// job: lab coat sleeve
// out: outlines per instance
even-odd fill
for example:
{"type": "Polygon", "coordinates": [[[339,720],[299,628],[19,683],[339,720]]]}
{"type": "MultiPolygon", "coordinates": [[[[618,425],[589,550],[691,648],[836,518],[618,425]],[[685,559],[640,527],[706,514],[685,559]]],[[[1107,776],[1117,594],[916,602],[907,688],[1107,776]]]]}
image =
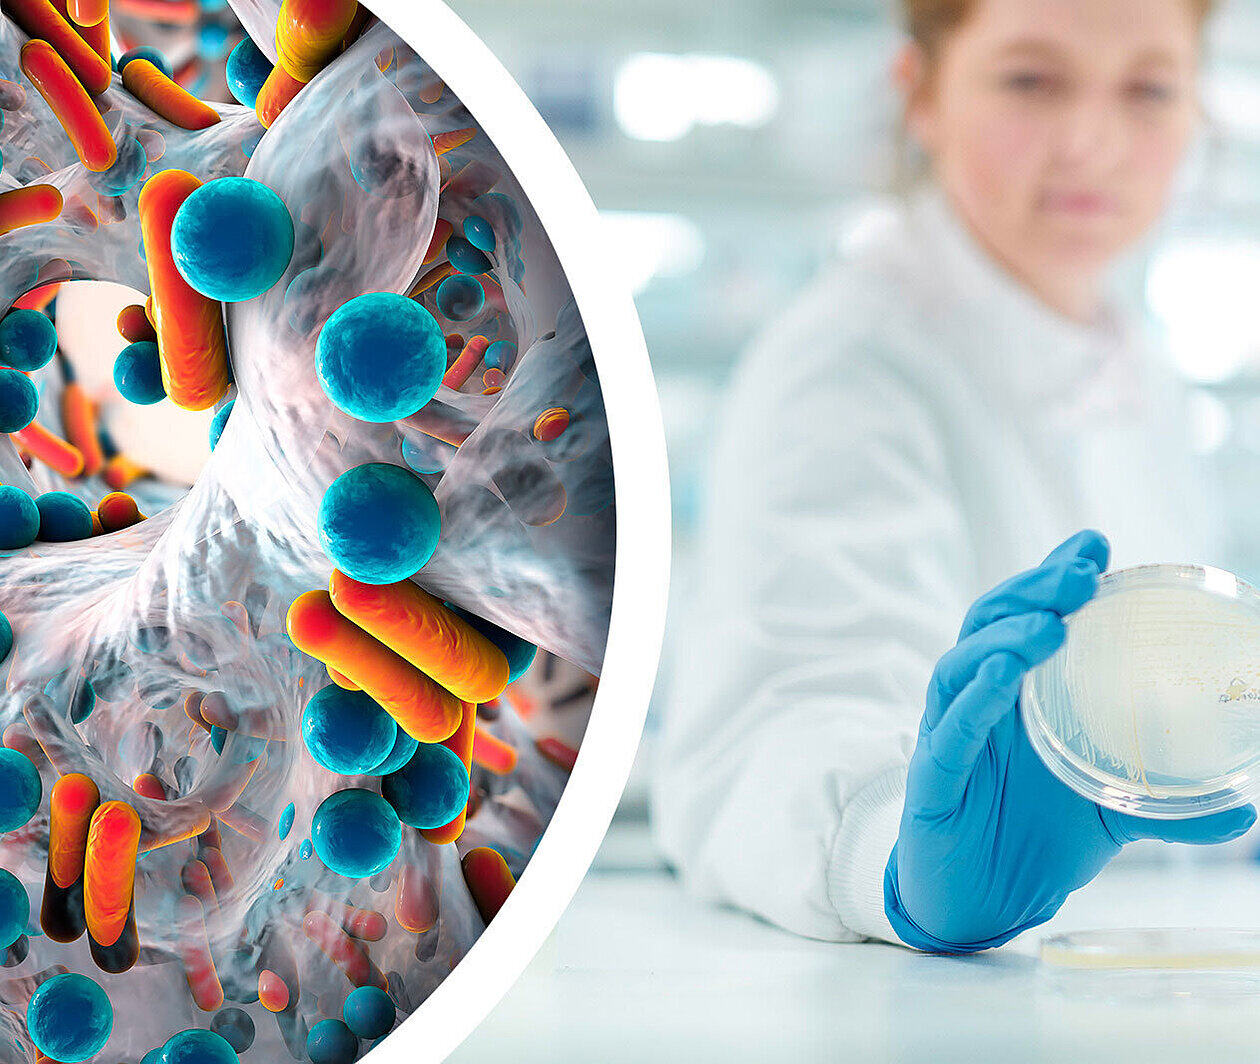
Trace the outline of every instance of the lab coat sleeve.
{"type": "Polygon", "coordinates": [[[692,889],[707,898],[742,907],[795,932],[821,940],[896,939],[883,911],[882,874],[898,831],[906,772],[934,662],[954,642],[965,611],[972,563],[965,520],[953,488],[947,453],[922,387],[882,356],[880,335],[845,335],[844,324],[823,316],[814,326],[780,327],[754,349],[738,371],[714,443],[706,510],[697,547],[698,571],[672,650],[673,674],[654,781],[653,812],[658,843],[692,889]]]}

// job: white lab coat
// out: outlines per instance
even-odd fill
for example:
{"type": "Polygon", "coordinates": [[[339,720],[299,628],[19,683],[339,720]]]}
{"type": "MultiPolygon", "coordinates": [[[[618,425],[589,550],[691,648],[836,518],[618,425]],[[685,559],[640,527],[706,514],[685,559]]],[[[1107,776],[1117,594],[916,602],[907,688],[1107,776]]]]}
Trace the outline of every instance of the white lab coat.
{"type": "Polygon", "coordinates": [[[713,447],[696,591],[673,636],[677,674],[668,699],[653,797],[657,840],[692,889],[713,900],[736,904],[802,935],[831,940],[896,939],[883,911],[883,871],[897,832],[908,765],[933,664],[954,643],[967,606],[992,585],[1039,562],[1057,543],[1081,528],[1097,527],[1113,542],[1113,568],[1150,561],[1219,563],[1209,499],[1188,442],[1184,392],[1140,325],[1113,308],[1098,326],[1083,326],[1052,312],[981,250],[940,191],[930,186],[897,205],[772,324],[736,372],[713,447]]]}

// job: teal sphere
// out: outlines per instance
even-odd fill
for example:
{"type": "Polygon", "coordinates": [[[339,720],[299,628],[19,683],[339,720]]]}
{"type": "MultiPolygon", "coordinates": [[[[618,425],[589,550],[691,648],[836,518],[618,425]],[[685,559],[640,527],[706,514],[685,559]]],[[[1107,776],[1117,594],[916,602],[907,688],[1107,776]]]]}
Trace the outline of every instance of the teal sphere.
{"type": "Polygon", "coordinates": [[[106,992],[92,979],[74,972],[56,975],[42,983],[30,998],[27,1009],[28,1033],[38,1049],[47,1056],[64,1064],[78,1064],[91,1058],[103,1049],[113,1030],[113,1009],[106,992]]]}

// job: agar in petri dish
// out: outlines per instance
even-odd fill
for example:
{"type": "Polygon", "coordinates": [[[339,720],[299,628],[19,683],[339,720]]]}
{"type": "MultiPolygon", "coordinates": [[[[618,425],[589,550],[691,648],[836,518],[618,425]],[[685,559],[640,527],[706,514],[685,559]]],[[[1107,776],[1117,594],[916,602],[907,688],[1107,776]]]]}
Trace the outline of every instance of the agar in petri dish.
{"type": "Polygon", "coordinates": [[[1097,803],[1126,813],[1158,819],[1188,818],[1239,806],[1260,793],[1260,593],[1228,571],[1191,565],[1148,565],[1104,574],[1093,599],[1066,619],[1067,637],[1058,652],[1026,676],[1020,706],[1029,740],[1049,769],[1066,784],[1097,803]]]}

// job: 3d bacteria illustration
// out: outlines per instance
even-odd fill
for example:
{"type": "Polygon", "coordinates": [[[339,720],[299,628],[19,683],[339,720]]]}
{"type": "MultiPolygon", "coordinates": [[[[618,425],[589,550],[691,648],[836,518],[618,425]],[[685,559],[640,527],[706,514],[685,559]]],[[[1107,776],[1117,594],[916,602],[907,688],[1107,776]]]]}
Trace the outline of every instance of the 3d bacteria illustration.
{"type": "Polygon", "coordinates": [[[600,386],[584,325],[550,242],[506,161],[426,61],[354,0],[229,0],[230,7],[131,0],[6,0],[0,12],[0,935],[0,1060],[161,1064],[355,1060],[407,1019],[462,959],[524,874],[579,755],[607,639],[615,547],[612,462],[600,386]],[[176,438],[162,429],[147,451],[126,441],[122,426],[173,411],[199,417],[204,466],[185,482],[156,467],[176,438]],[[122,284],[136,294],[114,321],[89,324],[103,372],[64,342],[78,285],[122,284]],[[144,15],[159,6],[199,40],[197,65],[139,40],[144,15]],[[237,103],[199,98],[195,80],[217,62],[237,103]]]}

